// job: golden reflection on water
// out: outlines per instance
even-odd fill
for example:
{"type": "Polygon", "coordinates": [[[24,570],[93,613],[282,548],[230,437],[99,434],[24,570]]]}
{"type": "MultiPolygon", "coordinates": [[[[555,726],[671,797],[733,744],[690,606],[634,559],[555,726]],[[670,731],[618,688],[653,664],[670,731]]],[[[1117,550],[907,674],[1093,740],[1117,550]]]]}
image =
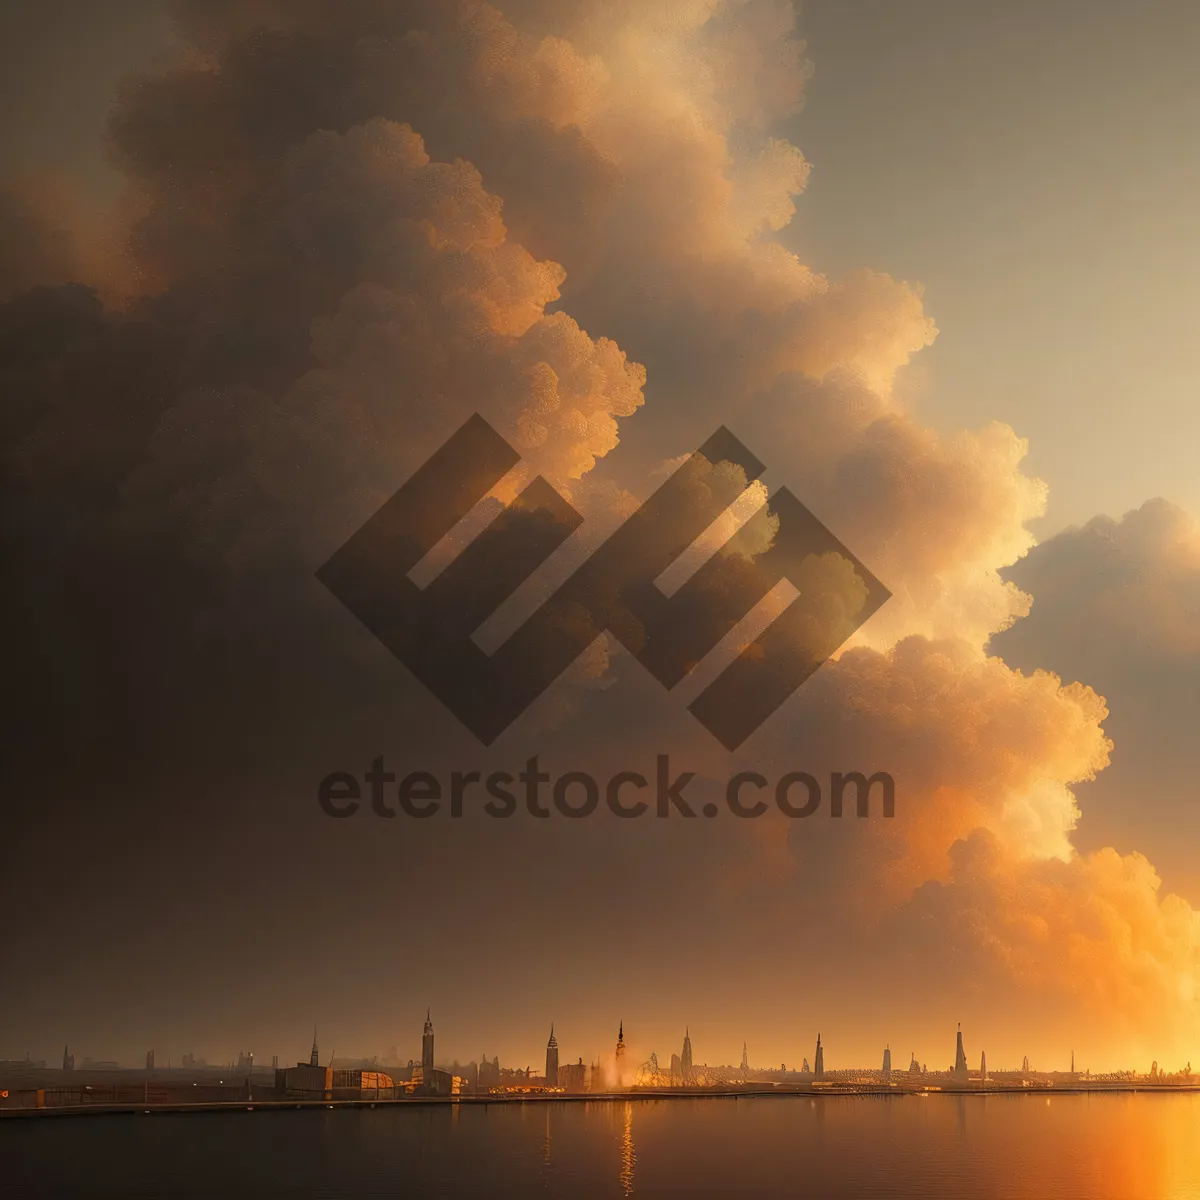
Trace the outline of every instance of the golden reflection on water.
{"type": "Polygon", "coordinates": [[[633,1195],[636,1169],[638,1194],[696,1194],[702,1191],[747,1198],[783,1195],[801,1178],[812,1186],[814,1196],[888,1196],[901,1200],[1200,1200],[1200,1095],[1140,1094],[1095,1095],[896,1098],[768,1098],[734,1103],[720,1100],[670,1101],[664,1104],[623,1102],[616,1106],[620,1152],[617,1195],[633,1195]],[[633,1148],[632,1117],[635,1106],[639,1116],[638,1152],[633,1148]]]}
{"type": "Polygon", "coordinates": [[[621,1167],[619,1175],[619,1180],[625,1196],[631,1196],[633,1191],[634,1171],[636,1160],[632,1136],[632,1120],[633,1104],[627,1100],[624,1105],[623,1124],[621,1147],[621,1167]]]}

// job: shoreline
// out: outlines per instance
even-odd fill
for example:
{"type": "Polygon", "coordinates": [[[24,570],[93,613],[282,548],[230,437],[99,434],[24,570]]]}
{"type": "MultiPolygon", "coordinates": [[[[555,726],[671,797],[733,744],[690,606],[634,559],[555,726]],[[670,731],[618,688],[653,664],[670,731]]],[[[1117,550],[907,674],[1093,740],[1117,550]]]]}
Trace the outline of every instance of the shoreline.
{"type": "Polygon", "coordinates": [[[1157,1094],[1182,1095],[1200,1092],[1200,1084],[1164,1085],[1131,1083],[1108,1086],[1000,1086],[984,1088],[894,1088],[865,1086],[860,1088],[664,1089],[637,1089],[600,1093],[523,1094],[511,1095],[414,1096],[391,1100],[358,1100],[280,1099],[151,1103],[102,1103],[53,1106],[0,1107],[0,1120],[38,1117],[198,1114],[380,1108],[485,1106],[493,1104],[561,1104],[696,1100],[857,1098],[884,1099],[922,1099],[948,1097],[1020,1096],[1049,1099],[1054,1096],[1157,1094]]]}

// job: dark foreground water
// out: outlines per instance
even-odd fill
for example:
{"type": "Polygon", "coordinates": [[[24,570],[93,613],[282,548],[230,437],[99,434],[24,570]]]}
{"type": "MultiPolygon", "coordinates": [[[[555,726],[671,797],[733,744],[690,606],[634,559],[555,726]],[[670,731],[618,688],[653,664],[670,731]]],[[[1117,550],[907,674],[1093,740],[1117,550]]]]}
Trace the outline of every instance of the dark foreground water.
{"type": "Polygon", "coordinates": [[[244,1195],[319,1198],[478,1196],[499,1197],[811,1196],[946,1200],[989,1198],[1120,1200],[1200,1199],[1200,1095],[1139,1095],[844,1098],[804,1097],[516,1104],[208,1114],[45,1118],[0,1121],[0,1195],[22,1197],[227,1197],[244,1195]]]}

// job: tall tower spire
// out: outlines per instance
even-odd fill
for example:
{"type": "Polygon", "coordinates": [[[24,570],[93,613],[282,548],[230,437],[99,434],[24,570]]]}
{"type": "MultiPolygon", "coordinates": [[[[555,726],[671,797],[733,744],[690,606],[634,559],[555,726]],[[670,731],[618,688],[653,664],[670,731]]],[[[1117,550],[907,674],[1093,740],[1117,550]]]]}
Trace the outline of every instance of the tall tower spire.
{"type": "Polygon", "coordinates": [[[824,1063],[823,1048],[819,1032],[818,1034],[814,1062],[813,1076],[815,1080],[822,1080],[824,1077],[824,1063]]]}
{"type": "Polygon", "coordinates": [[[310,1065],[314,1067],[319,1066],[319,1058],[317,1038],[317,1027],[314,1025],[313,1043],[310,1055],[310,1065]]]}
{"type": "Polygon", "coordinates": [[[957,1035],[955,1063],[953,1073],[955,1080],[966,1081],[968,1077],[968,1069],[961,1029],[961,1023],[959,1023],[957,1035]]]}
{"type": "Polygon", "coordinates": [[[555,1087],[558,1083],[559,1064],[558,1060],[559,1054],[557,1041],[555,1035],[554,1026],[552,1022],[549,1040],[547,1044],[545,1078],[547,1087],[555,1087]]]}
{"type": "Polygon", "coordinates": [[[432,1074],[434,1067],[434,1033],[431,1018],[431,1009],[427,1008],[427,1016],[424,1026],[422,1042],[422,1080],[425,1087],[430,1088],[432,1081],[432,1074]]]}

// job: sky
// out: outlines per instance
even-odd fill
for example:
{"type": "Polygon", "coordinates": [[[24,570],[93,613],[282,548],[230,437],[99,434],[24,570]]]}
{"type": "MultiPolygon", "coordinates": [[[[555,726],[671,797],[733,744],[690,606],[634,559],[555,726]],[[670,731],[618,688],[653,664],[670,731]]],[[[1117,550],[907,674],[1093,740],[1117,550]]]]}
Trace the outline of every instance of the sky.
{"type": "Polygon", "coordinates": [[[1200,106],[1192,65],[1200,18],[1192,5],[1061,2],[964,5],[934,0],[890,4],[879,0],[818,0],[805,6],[801,22],[816,72],[794,134],[815,167],[789,242],[832,273],[863,263],[921,283],[942,335],[913,370],[913,400],[935,425],[1002,418],[1031,440],[1030,469],[1052,486],[1041,534],[1048,534],[1104,511],[1117,517],[1158,493],[1194,510],[1200,498],[1190,453],[1197,434],[1195,329],[1200,310],[1191,280],[1200,254],[1200,166],[1189,145],[1200,106]]]}
{"type": "MultiPolygon", "coordinates": [[[[1188,73],[1200,17],[1183,5],[739,2],[408,4],[56,3],[0,8],[7,121],[0,133],[0,369],[5,374],[4,534],[20,701],[8,759],[4,899],[31,914],[4,930],[5,961],[26,963],[0,1029],[0,1055],[54,1058],[65,1040],[93,1057],[303,1055],[314,1021],[338,1053],[412,1056],[428,1004],[446,1057],[536,1061],[552,1019],[567,1060],[604,1053],[621,1018],[634,1056],[669,1055],[687,1023],[700,1061],[799,1062],[822,1031],[828,1062],[874,1063],[883,1043],[949,1059],[957,1020],[993,1065],[1170,1062],[1196,1054],[1200,925],[1190,733],[1200,703],[1200,506],[1193,461],[1198,171],[1190,145],[1200,91],[1188,73]],[[891,600],[744,744],[727,752],[636,661],[634,643],[601,639],[485,751],[314,577],[317,569],[476,410],[521,454],[524,477],[500,483],[488,514],[537,472],[584,516],[581,528],[509,607],[512,626],[722,423],[763,460],[766,488],[788,487],[890,589],[891,600]],[[558,770],[645,771],[665,752],[708,794],[733,772],[887,770],[897,781],[896,817],[863,821],[660,821],[326,817],[315,792],[330,771],[508,769],[535,754],[558,770]]],[[[715,588],[768,563],[778,528],[766,522],[744,556],[718,555],[715,588]]],[[[843,575],[809,580],[830,606],[853,604],[843,575]]]]}

